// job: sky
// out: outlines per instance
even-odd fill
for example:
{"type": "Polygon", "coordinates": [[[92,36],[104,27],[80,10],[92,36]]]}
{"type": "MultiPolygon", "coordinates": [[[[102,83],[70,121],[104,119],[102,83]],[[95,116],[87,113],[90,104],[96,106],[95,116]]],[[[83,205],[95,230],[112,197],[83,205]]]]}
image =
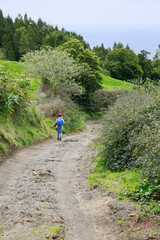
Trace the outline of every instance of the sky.
{"type": "Polygon", "coordinates": [[[128,43],[131,49],[132,49],[137,53],[144,49],[150,52],[152,57],[153,57],[160,42],[160,0],[0,0],[0,9],[2,10],[5,17],[8,15],[14,19],[19,13],[23,16],[25,13],[34,20],[38,20],[39,17],[48,24],[55,26],[57,25],[60,30],[63,26],[65,30],[74,31],[78,34],[81,34],[90,45],[92,47],[103,44],[106,48],[110,47],[112,48],[114,42],[121,42],[125,45],[128,43]]]}

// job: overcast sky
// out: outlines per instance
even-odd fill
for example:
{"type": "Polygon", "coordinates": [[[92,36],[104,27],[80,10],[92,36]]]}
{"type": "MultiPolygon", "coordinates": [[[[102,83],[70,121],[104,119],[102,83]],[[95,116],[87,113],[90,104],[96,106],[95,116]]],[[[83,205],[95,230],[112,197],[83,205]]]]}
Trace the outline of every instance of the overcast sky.
{"type": "Polygon", "coordinates": [[[112,47],[113,46],[106,46],[110,42],[119,41],[124,41],[130,44],[129,40],[134,42],[133,35],[136,43],[135,47],[138,48],[138,41],[139,43],[139,49],[141,49],[141,42],[146,40],[148,43],[148,48],[155,43],[155,50],[160,42],[160,20],[160,0],[88,0],[0,0],[0,9],[2,9],[4,16],[10,15],[14,19],[19,14],[24,15],[25,13],[35,21],[40,17],[49,24],[54,25],[52,26],[58,25],[60,28],[63,27],[67,30],[75,31],[79,34],[83,35],[85,40],[89,42],[91,45],[95,45],[103,43],[106,47],[112,47]],[[140,42],[136,38],[138,33],[135,31],[139,29],[140,36],[140,42]],[[153,39],[152,40],[150,34],[152,34],[153,39]],[[108,42],[105,42],[107,38],[108,42]]]}

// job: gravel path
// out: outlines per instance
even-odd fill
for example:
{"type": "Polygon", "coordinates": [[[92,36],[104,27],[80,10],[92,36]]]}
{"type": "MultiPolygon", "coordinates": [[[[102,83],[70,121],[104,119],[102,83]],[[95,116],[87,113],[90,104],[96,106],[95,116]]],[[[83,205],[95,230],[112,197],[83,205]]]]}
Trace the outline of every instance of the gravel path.
{"type": "Polygon", "coordinates": [[[110,219],[109,210],[109,202],[114,201],[108,196],[102,196],[96,191],[91,190],[87,185],[87,176],[90,168],[92,155],[90,143],[94,140],[97,134],[97,123],[93,121],[89,121],[83,131],[77,134],[70,136],[63,136],[62,141],[56,141],[56,138],[50,139],[42,143],[30,147],[21,151],[6,161],[0,168],[0,239],[7,240],[30,240],[49,239],[53,236],[58,239],[73,240],[121,240],[126,238],[120,236],[119,232],[115,230],[115,226],[110,219]],[[58,235],[54,233],[54,229],[58,229],[58,235]]]}

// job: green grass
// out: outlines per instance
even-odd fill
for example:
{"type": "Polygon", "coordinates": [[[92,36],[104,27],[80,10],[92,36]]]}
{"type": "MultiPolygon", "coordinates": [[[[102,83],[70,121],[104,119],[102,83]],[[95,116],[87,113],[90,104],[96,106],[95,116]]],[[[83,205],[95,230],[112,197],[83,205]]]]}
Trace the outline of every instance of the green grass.
{"type": "Polygon", "coordinates": [[[21,74],[22,74],[23,70],[23,63],[12,61],[0,60],[0,68],[5,72],[7,72],[12,75],[21,74]]]}
{"type": "Polygon", "coordinates": [[[138,185],[138,181],[137,180],[139,176],[139,175],[138,171],[126,170],[122,172],[112,172],[108,170],[106,171],[99,171],[97,168],[94,172],[89,175],[89,184],[92,188],[96,188],[105,190],[109,192],[113,192],[117,193],[118,198],[125,198],[124,196],[122,197],[123,194],[126,190],[127,189],[133,186],[138,185]]]}
{"type": "Polygon", "coordinates": [[[126,89],[130,89],[134,86],[132,84],[124,81],[115,79],[108,76],[102,75],[103,79],[102,85],[104,89],[108,90],[117,89],[123,89],[128,90],[126,89]]]}
{"type": "Polygon", "coordinates": [[[56,235],[57,237],[58,238],[61,234],[63,230],[62,231],[62,226],[53,226],[55,227],[51,226],[53,227],[49,226],[42,226],[35,228],[30,235],[30,237],[34,237],[32,238],[36,237],[36,239],[52,239],[52,236],[56,235]]]}
{"type": "Polygon", "coordinates": [[[7,152],[7,148],[5,144],[1,142],[0,143],[0,151],[2,151],[6,156],[7,152]]]}
{"type": "Polygon", "coordinates": [[[151,201],[146,203],[141,201],[133,200],[133,198],[129,197],[128,196],[128,191],[134,187],[134,188],[138,187],[141,183],[142,181],[140,178],[141,174],[141,170],[132,170],[126,169],[125,171],[119,172],[112,172],[108,170],[104,169],[104,167],[103,166],[99,164],[99,158],[97,158],[95,164],[93,172],[88,176],[89,181],[89,185],[91,188],[95,188],[101,191],[115,194],[118,200],[126,202],[131,202],[135,205],[140,207],[142,215],[147,216],[154,214],[159,215],[160,211],[160,201],[152,200],[151,201]]]}
{"type": "Polygon", "coordinates": [[[31,78],[29,78],[25,76],[24,71],[23,72],[24,66],[22,62],[9,61],[1,60],[0,61],[0,70],[3,71],[5,75],[9,76],[16,81],[21,83],[23,81],[25,85],[25,82],[26,80],[28,84],[29,82],[28,86],[22,87],[29,98],[33,99],[37,98],[37,96],[36,92],[40,87],[42,83],[40,78],[35,78],[37,79],[31,78]]]}
{"type": "Polygon", "coordinates": [[[5,118],[4,116],[0,116],[0,138],[2,139],[0,142],[0,152],[1,152],[7,155],[8,149],[11,148],[19,146],[23,147],[24,146],[33,144],[34,142],[38,140],[42,140],[49,137],[50,136],[55,132],[48,122],[43,116],[39,110],[35,107],[33,106],[29,108],[27,112],[23,112],[23,111],[19,112],[11,117],[5,118]]]}
{"type": "MultiPolygon", "coordinates": [[[[22,109],[10,116],[6,117],[4,115],[0,116],[0,136],[2,140],[0,140],[0,152],[7,155],[8,149],[12,147],[31,145],[37,140],[41,140],[50,136],[56,131],[52,129],[53,124],[51,120],[50,121],[44,118],[41,112],[35,107],[31,104],[26,110],[22,109]]],[[[24,92],[27,94],[30,99],[34,99],[37,97],[36,92],[39,88],[41,84],[41,79],[27,79],[23,72],[23,63],[10,61],[6,61],[0,60],[0,71],[9,78],[21,84],[20,86],[22,87],[24,92]]]]}

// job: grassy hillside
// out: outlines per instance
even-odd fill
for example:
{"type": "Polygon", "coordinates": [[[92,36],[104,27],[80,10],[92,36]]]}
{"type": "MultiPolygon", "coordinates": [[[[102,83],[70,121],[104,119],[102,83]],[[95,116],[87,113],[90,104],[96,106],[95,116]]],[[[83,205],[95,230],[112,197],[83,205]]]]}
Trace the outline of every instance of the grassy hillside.
{"type": "Polygon", "coordinates": [[[111,90],[122,89],[122,90],[131,89],[133,85],[130,83],[123,81],[112,78],[108,76],[102,75],[103,79],[103,83],[102,84],[103,88],[107,90],[111,90]]]}
{"type": "Polygon", "coordinates": [[[0,69],[1,69],[5,72],[12,75],[13,76],[14,76],[18,74],[22,74],[23,72],[23,63],[12,61],[10,61],[0,60],[0,69]]]}
{"type": "Polygon", "coordinates": [[[23,63],[14,62],[8,61],[4,61],[0,60],[0,85],[1,89],[3,89],[2,93],[0,97],[1,104],[4,104],[4,97],[3,93],[5,90],[6,98],[6,105],[9,105],[11,100],[12,101],[19,95],[13,95],[13,89],[15,94],[19,91],[19,87],[24,93],[28,95],[27,99],[31,99],[28,103],[21,106],[17,105],[15,109],[13,107],[12,103],[9,112],[4,111],[0,112],[0,152],[7,155],[10,149],[14,148],[18,146],[23,146],[31,144],[37,140],[43,139],[47,137],[51,136],[54,131],[49,127],[54,124],[51,120],[47,120],[44,116],[36,106],[32,100],[37,97],[36,91],[40,86],[42,82],[38,79],[27,79],[23,72],[23,63]],[[7,85],[7,90],[5,89],[7,85]]]}
{"type": "Polygon", "coordinates": [[[41,84],[41,80],[37,78],[38,79],[34,79],[26,78],[26,77],[23,71],[24,67],[23,63],[14,61],[10,61],[0,60],[0,72],[8,75],[17,82],[18,81],[20,85],[20,87],[25,88],[25,92],[28,96],[29,97],[35,99],[33,98],[37,98],[36,90],[39,89],[39,88],[41,84]]]}

